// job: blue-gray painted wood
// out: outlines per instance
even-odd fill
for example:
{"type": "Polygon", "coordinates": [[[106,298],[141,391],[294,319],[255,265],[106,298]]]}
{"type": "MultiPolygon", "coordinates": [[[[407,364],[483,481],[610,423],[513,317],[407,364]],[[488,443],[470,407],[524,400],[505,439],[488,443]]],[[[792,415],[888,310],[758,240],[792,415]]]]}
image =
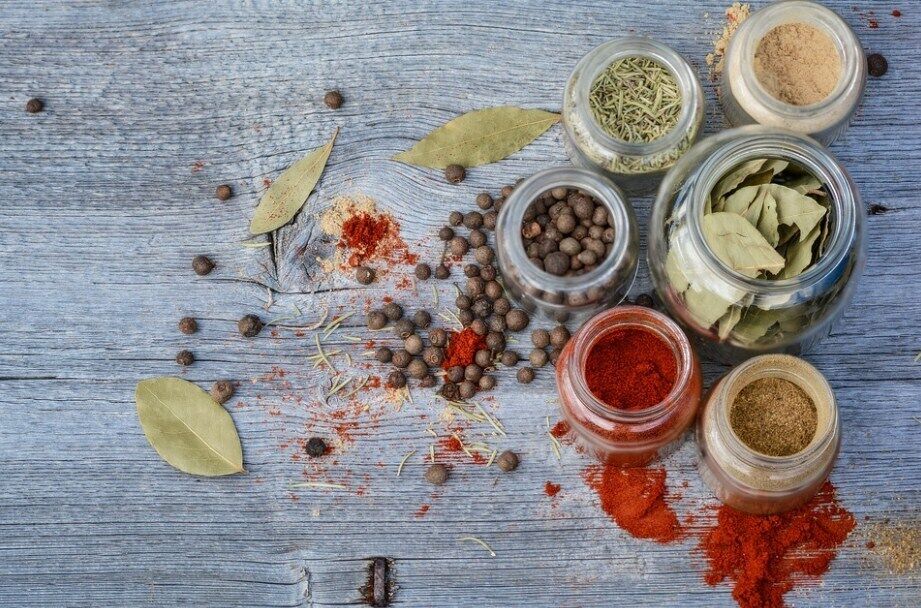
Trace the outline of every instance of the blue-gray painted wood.
{"type": "MultiPolygon", "coordinates": [[[[0,604],[7,606],[332,606],[358,603],[369,556],[391,556],[398,606],[731,606],[730,588],[704,586],[694,539],[666,547],[632,539],[605,517],[579,477],[586,460],[569,449],[556,463],[544,432],[545,415],[556,419],[551,374],[544,370],[524,394],[506,373],[501,375],[496,408],[510,435],[496,444],[522,453],[520,471],[502,477],[495,468],[461,467],[436,498],[420,479],[430,439],[419,416],[440,409],[419,390],[413,406],[371,405],[379,420],[355,431],[355,442],[324,465],[329,479],[345,479],[350,491],[288,490],[306,468],[283,445],[305,435],[316,385],[325,377],[304,363],[311,345],[288,329],[244,341],[233,329],[241,314],[284,315],[293,303],[314,311],[328,304],[336,313],[384,296],[388,282],[361,290],[341,276],[319,286],[310,283],[314,251],[325,252],[309,211],[278,233],[274,267],[269,251],[239,247],[264,182],[341,126],[341,134],[310,209],[320,208],[338,193],[365,192],[402,219],[404,235],[415,249],[434,259],[433,232],[451,208],[470,208],[474,194],[566,160],[558,127],[509,160],[471,171],[463,185],[450,186],[436,173],[386,160],[437,125],[466,110],[505,103],[558,109],[563,85],[578,57],[607,38],[633,31],[655,35],[687,56],[705,77],[704,59],[726,3],[721,1],[324,3],[62,2],[6,0],[0,10],[0,571],[0,604]],[[138,426],[132,396],[138,378],[177,372],[172,356],[183,346],[194,350],[199,360],[184,376],[205,386],[223,376],[244,381],[230,406],[243,441],[248,475],[209,481],[181,475],[157,458],[138,426]],[[192,275],[188,262],[197,252],[213,254],[219,268],[207,279],[192,275]],[[175,323],[184,313],[200,317],[202,330],[189,338],[177,333],[175,323]],[[322,93],[341,88],[347,101],[337,113],[323,107],[322,93]],[[231,182],[237,195],[225,204],[213,199],[214,186],[231,182]],[[456,540],[465,534],[487,539],[497,556],[456,540]],[[23,104],[34,95],[47,100],[43,114],[26,115],[23,104]],[[541,490],[548,479],[564,486],[554,505],[541,490]],[[395,465],[410,447],[420,450],[397,479],[395,465]],[[290,372],[283,380],[259,380],[276,366],[290,372]],[[265,284],[280,292],[267,313],[265,284]],[[422,519],[413,514],[424,502],[433,506],[422,519]]],[[[869,258],[865,280],[839,328],[809,359],[830,377],[843,410],[844,446],[832,479],[861,524],[819,586],[803,587],[788,598],[797,606],[918,606],[921,596],[919,577],[889,575],[865,555],[865,518],[918,519],[921,418],[919,255],[921,136],[916,113],[921,90],[921,9],[913,2],[896,3],[905,15],[895,20],[888,2],[829,1],[855,28],[867,49],[888,55],[890,74],[870,82],[865,103],[850,130],[833,148],[857,180],[867,202],[886,205],[890,212],[869,218],[869,258]],[[880,27],[867,27],[871,6],[880,27]]],[[[695,447],[688,442],[665,462],[682,516],[715,503],[697,477],[695,447]]],[[[723,126],[711,84],[708,132],[723,126]]],[[[635,200],[644,232],[651,200],[635,200]]],[[[636,292],[649,289],[648,272],[642,267],[636,292]]],[[[327,420],[310,432],[330,434],[327,420]]],[[[708,380],[723,370],[708,364],[708,380]]]]}

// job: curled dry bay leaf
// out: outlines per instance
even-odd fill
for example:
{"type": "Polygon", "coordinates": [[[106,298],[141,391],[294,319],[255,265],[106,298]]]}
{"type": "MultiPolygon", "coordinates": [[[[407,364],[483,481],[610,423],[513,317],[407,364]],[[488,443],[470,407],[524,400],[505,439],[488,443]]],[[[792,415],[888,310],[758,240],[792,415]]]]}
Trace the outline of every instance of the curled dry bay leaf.
{"type": "Polygon", "coordinates": [[[525,109],[509,106],[502,106],[468,112],[434,130],[410,149],[394,156],[394,160],[414,165],[435,168],[443,168],[453,164],[470,167],[496,162],[519,150],[542,134],[561,118],[559,114],[533,109],[525,109]]]}
{"type": "Polygon", "coordinates": [[[290,222],[306,201],[319,180],[326,165],[338,132],[338,127],[327,143],[321,147],[314,150],[293,164],[276,179],[262,197],[255,211],[250,227],[251,234],[260,234],[272,231],[290,222]]]}
{"type": "Polygon", "coordinates": [[[777,253],[760,232],[743,217],[733,213],[719,212],[703,216],[702,228],[708,243],[715,254],[732,269],[746,276],[754,278],[763,270],[773,274],[779,272],[785,265],[785,259],[777,253]]]}
{"type": "Polygon", "coordinates": [[[192,383],[171,376],[142,380],[136,387],[136,404],[141,425],[150,444],[164,460],[176,468],[187,473],[204,476],[220,476],[243,472],[242,450],[238,434],[231,416],[204,391],[192,383]]]}

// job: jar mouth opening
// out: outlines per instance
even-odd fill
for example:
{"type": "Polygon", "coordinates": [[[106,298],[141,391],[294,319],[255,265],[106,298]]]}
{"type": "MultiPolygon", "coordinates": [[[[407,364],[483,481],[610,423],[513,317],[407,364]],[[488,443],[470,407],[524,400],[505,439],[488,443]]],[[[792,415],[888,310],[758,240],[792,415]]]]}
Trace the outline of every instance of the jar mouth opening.
{"type": "Polygon", "coordinates": [[[504,205],[497,220],[496,234],[506,241],[510,252],[511,261],[529,285],[543,290],[563,293],[578,292],[604,284],[612,271],[619,266],[628,252],[633,227],[631,214],[625,197],[619,189],[598,174],[588,170],[565,167],[545,169],[533,175],[518,185],[504,205]],[[566,187],[586,192],[606,207],[613,222],[614,240],[611,251],[595,269],[582,275],[566,277],[551,274],[533,264],[528,257],[521,234],[521,227],[525,213],[540,194],[557,187],[566,187]]]}
{"type": "Polygon", "coordinates": [[[739,141],[730,141],[715,150],[701,165],[700,174],[707,177],[694,183],[689,213],[696,219],[690,223],[692,238],[713,267],[722,271],[723,278],[740,289],[752,289],[774,294],[800,288],[805,284],[815,283],[839,266],[847,254],[847,243],[855,229],[857,206],[848,175],[831,157],[829,152],[817,142],[808,137],[794,132],[755,126],[739,128],[752,134],[739,141]],[[751,278],[728,266],[712,249],[702,230],[702,221],[709,196],[717,182],[732,170],[748,161],[761,158],[783,160],[796,164],[811,173],[823,183],[828,194],[831,229],[825,253],[801,274],[785,279],[751,278]],[[796,139],[796,146],[790,146],[790,138],[796,139]]]}
{"type": "Polygon", "coordinates": [[[739,51],[743,64],[741,71],[743,81],[757,103],[776,115],[789,120],[807,120],[830,111],[840,103],[849,103],[848,95],[860,82],[859,73],[862,59],[859,42],[850,27],[832,10],[812,2],[800,0],[793,0],[785,2],[778,2],[760,9],[741,26],[744,30],[736,34],[737,39],[744,42],[739,51]],[[792,23],[803,23],[815,27],[828,36],[834,45],[841,63],[841,70],[838,82],[825,98],[815,103],[806,105],[795,105],[777,98],[764,87],[754,70],[755,54],[763,37],[778,26],[792,23]],[[786,13],[792,10],[798,10],[798,17],[792,17],[786,13]]]}
{"type": "Polygon", "coordinates": [[[839,424],[837,405],[832,388],[825,377],[812,365],[794,356],[777,354],[757,356],[736,367],[721,382],[720,409],[718,413],[718,423],[724,434],[729,451],[742,462],[754,467],[792,468],[806,463],[822,452],[834,438],[839,424]],[[795,453],[782,456],[769,455],[756,450],[745,443],[736,432],[730,421],[730,415],[735,399],[744,387],[761,378],[781,378],[793,383],[806,393],[816,406],[817,414],[817,424],[815,432],[807,445],[795,453]]]}
{"type": "Polygon", "coordinates": [[[578,97],[587,103],[578,107],[579,113],[583,114],[583,121],[591,136],[606,147],[631,156],[644,156],[659,153],[678,145],[692,128],[699,100],[691,92],[700,87],[699,82],[692,68],[682,56],[666,45],[650,38],[636,36],[615,39],[594,48],[581,59],[575,71],[585,70],[584,76],[578,80],[578,97]],[[597,121],[587,102],[593,84],[600,74],[616,61],[631,57],[639,57],[653,60],[667,70],[675,79],[681,93],[682,107],[677,121],[673,128],[663,135],[648,142],[631,142],[609,135],[597,121]]]}
{"type": "Polygon", "coordinates": [[[617,307],[598,314],[584,325],[574,339],[573,349],[576,364],[569,367],[572,383],[580,398],[593,413],[603,419],[627,424],[651,421],[671,411],[679,402],[679,398],[690,381],[693,370],[693,359],[690,342],[676,323],[663,314],[651,309],[631,305],[617,307]],[[600,400],[589,388],[584,372],[590,352],[600,339],[613,332],[624,329],[637,329],[654,335],[670,348],[675,358],[677,373],[673,384],[667,396],[660,402],[645,408],[634,410],[617,409],[600,400]]]}

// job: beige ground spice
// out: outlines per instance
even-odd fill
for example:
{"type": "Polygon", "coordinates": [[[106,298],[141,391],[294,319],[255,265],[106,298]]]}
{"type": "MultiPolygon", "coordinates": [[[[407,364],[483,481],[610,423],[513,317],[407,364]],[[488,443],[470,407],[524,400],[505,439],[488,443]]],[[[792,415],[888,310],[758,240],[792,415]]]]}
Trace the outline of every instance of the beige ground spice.
{"type": "Polygon", "coordinates": [[[921,570],[921,522],[894,523],[881,523],[873,526],[870,530],[868,535],[871,540],[866,547],[879,557],[891,573],[901,575],[912,573],[921,570]]]}
{"type": "Polygon", "coordinates": [[[773,97],[790,104],[800,106],[815,104],[825,99],[834,89],[840,80],[842,71],[841,59],[832,38],[819,28],[805,23],[786,23],[773,28],[761,39],[755,52],[754,63],[755,74],[762,85],[773,97]]]}
{"type": "Polygon", "coordinates": [[[710,77],[711,81],[719,80],[724,67],[724,56],[729,43],[738,27],[751,15],[750,5],[746,3],[735,2],[725,10],[725,24],[720,35],[713,40],[713,51],[706,56],[706,62],[710,69],[710,77]]]}
{"type": "Polygon", "coordinates": [[[803,389],[789,380],[775,377],[767,377],[753,381],[740,391],[733,403],[730,412],[730,423],[734,432],[751,449],[770,456],[788,456],[803,450],[812,440],[816,432],[818,418],[816,405],[803,389]]]}

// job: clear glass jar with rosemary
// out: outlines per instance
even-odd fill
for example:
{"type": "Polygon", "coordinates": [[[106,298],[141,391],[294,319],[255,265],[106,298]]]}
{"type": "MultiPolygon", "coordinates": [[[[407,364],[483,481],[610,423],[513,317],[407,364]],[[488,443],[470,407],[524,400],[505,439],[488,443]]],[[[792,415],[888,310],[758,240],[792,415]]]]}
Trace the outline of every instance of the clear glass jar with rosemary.
{"type": "Polygon", "coordinates": [[[826,336],[852,297],[865,260],[862,202],[854,182],[830,152],[815,140],[795,133],[759,126],[749,126],[723,132],[698,143],[667,173],[653,207],[647,260],[656,290],[673,317],[695,336],[702,356],[727,363],[737,363],[755,355],[771,352],[801,354],[826,336]]]}
{"type": "Polygon", "coordinates": [[[668,46],[647,38],[630,37],[611,41],[595,48],[582,58],[571,75],[565,90],[562,119],[568,136],[566,144],[574,163],[585,167],[600,169],[631,194],[645,193],[654,189],[663,175],[696,141],[703,127],[705,99],[701,86],[693,70],[686,60],[668,46]]]}

